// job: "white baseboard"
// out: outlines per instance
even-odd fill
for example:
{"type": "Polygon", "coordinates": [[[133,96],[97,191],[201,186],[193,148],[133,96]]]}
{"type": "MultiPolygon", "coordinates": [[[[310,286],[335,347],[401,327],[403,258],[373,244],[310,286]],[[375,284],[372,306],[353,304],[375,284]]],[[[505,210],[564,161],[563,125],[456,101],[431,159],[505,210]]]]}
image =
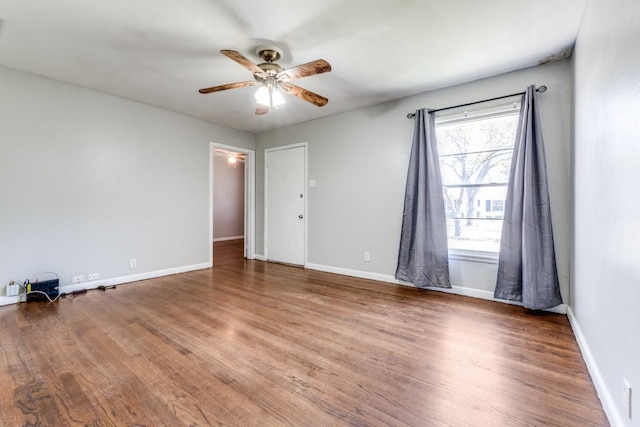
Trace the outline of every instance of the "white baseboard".
{"type": "Polygon", "coordinates": [[[253,254],[253,259],[255,259],[261,261],[266,261],[266,257],[264,255],[258,254],[253,254]]]}
{"type": "Polygon", "coordinates": [[[239,236],[223,237],[218,238],[214,238],[213,241],[214,243],[217,242],[227,241],[244,239],[244,235],[239,236]]]}
{"type": "Polygon", "coordinates": [[[624,425],[622,416],[617,409],[610,391],[607,387],[587,342],[582,332],[578,322],[570,306],[567,311],[568,318],[572,328],[586,365],[601,403],[610,423],[614,427],[621,427],[624,425]]]}
{"type": "Polygon", "coordinates": [[[0,296],[0,306],[15,304],[21,301],[20,296],[14,296],[8,297],[4,296],[0,296]]]}
{"type": "MultiPolygon", "coordinates": [[[[167,269],[112,278],[108,278],[91,281],[87,281],[75,284],[61,285],[59,289],[59,293],[70,293],[76,291],[96,289],[100,286],[106,286],[117,285],[144,280],[175,274],[182,273],[204,269],[211,268],[211,263],[202,263],[193,265],[178,267],[167,269]]],[[[24,301],[24,295],[13,297],[0,297],[0,306],[15,304],[24,301]]]]}
{"type": "Polygon", "coordinates": [[[168,276],[172,274],[185,273],[190,271],[201,270],[207,268],[211,268],[211,264],[207,262],[200,264],[186,265],[186,266],[170,268],[163,270],[150,271],[145,273],[133,274],[127,276],[113,277],[106,279],[102,279],[79,283],[75,283],[71,285],[60,285],[60,294],[67,294],[72,292],[95,289],[100,286],[121,285],[125,283],[137,282],[141,280],[153,279],[157,277],[168,276]]]}
{"type": "MultiPolygon", "coordinates": [[[[382,274],[342,268],[309,263],[304,266],[309,269],[337,274],[367,279],[413,287],[413,284],[395,279],[394,276],[382,274]]],[[[494,298],[493,292],[489,291],[457,286],[453,286],[449,289],[434,287],[429,287],[425,289],[466,296],[508,304],[522,306],[521,302],[504,300],[494,298]]],[[[567,304],[562,304],[555,307],[545,310],[546,311],[562,314],[567,314],[567,304]]]]}
{"type": "Polygon", "coordinates": [[[204,269],[212,267],[210,263],[203,263],[194,265],[184,266],[130,275],[84,282],[70,285],[65,285],[60,287],[60,293],[69,293],[81,290],[89,290],[97,288],[100,286],[106,286],[117,285],[165,276],[193,271],[204,269]]]}

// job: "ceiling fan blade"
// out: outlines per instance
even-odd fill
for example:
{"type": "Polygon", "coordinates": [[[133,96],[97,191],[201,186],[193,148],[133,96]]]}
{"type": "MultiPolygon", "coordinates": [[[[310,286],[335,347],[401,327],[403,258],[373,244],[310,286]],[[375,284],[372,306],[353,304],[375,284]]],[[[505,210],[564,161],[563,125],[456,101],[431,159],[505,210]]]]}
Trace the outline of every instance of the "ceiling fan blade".
{"type": "Polygon", "coordinates": [[[280,86],[283,92],[297,97],[315,105],[321,107],[328,103],[328,99],[308,90],[295,85],[290,83],[283,82],[280,86]]]}
{"type": "Polygon", "coordinates": [[[253,73],[261,75],[265,75],[262,69],[261,69],[254,63],[238,52],[231,50],[221,50],[220,52],[229,58],[233,60],[241,65],[253,73]]]}
{"type": "Polygon", "coordinates": [[[323,73],[331,71],[331,66],[326,60],[321,59],[287,69],[277,74],[277,79],[284,80],[288,80],[297,79],[309,76],[323,73]]]}
{"type": "Polygon", "coordinates": [[[232,83],[228,84],[205,88],[199,90],[200,93],[204,94],[221,91],[231,89],[244,87],[256,85],[258,83],[255,81],[247,81],[243,82],[232,83]]]}
{"type": "Polygon", "coordinates": [[[256,104],[256,108],[255,113],[257,115],[262,115],[266,114],[270,111],[270,107],[259,104],[256,104]]]}

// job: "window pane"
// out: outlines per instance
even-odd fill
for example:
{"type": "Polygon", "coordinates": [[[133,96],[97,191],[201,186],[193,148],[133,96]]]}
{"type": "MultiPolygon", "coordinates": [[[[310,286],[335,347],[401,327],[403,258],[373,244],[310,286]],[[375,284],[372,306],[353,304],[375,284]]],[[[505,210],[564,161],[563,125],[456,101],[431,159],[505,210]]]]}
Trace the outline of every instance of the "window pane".
{"type": "Polygon", "coordinates": [[[449,249],[458,249],[498,252],[499,246],[507,187],[518,118],[517,111],[505,115],[458,120],[435,125],[445,200],[449,241],[449,249]]]}
{"type": "Polygon", "coordinates": [[[440,125],[436,126],[436,135],[441,166],[442,179],[443,185],[477,184],[482,183],[507,183],[518,118],[514,113],[504,116],[440,125]]]}
{"type": "Polygon", "coordinates": [[[448,219],[447,222],[448,239],[449,249],[456,249],[481,251],[498,252],[502,226],[502,220],[484,220],[448,219]]]}
{"type": "Polygon", "coordinates": [[[508,149],[477,153],[449,155],[450,156],[441,156],[440,160],[442,179],[443,185],[465,185],[483,183],[508,183],[509,170],[512,154],[512,148],[508,149]]]}
{"type": "Polygon", "coordinates": [[[507,114],[502,116],[451,123],[436,124],[436,133],[438,144],[439,155],[444,156],[453,154],[486,150],[512,148],[514,140],[518,117],[517,110],[511,114],[507,114]]]}
{"type": "Polygon", "coordinates": [[[444,188],[445,205],[447,218],[465,218],[480,219],[484,218],[499,219],[503,219],[504,201],[506,199],[507,185],[500,186],[478,187],[444,188]]]}

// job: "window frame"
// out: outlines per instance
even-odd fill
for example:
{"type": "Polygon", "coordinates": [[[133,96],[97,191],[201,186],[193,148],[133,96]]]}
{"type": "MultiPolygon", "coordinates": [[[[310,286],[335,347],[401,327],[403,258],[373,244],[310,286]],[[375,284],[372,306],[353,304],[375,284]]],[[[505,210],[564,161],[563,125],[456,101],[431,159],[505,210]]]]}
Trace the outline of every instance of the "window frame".
{"type": "MultiPolygon", "coordinates": [[[[490,104],[477,107],[471,111],[468,106],[463,112],[459,109],[455,109],[447,114],[436,115],[435,120],[435,127],[437,131],[438,126],[449,125],[474,121],[480,121],[503,116],[514,115],[518,116],[521,108],[520,101],[509,101],[502,100],[490,104]]],[[[498,264],[499,251],[488,251],[476,249],[469,249],[449,248],[449,260],[454,260],[494,264],[498,264]]],[[[492,213],[495,200],[491,200],[492,213]]],[[[451,186],[443,184],[443,193],[445,188],[451,186]]],[[[504,202],[503,205],[503,210],[499,212],[504,212],[504,202]]],[[[491,186],[482,184],[482,186],[491,186]]],[[[449,236],[447,238],[449,242],[449,236]]]]}

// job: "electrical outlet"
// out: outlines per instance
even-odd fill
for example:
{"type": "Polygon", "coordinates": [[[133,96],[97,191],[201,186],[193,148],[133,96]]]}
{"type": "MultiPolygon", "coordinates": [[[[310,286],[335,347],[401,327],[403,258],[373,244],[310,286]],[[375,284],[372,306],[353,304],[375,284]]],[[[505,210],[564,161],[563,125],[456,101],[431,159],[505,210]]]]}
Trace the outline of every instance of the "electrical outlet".
{"type": "Polygon", "coordinates": [[[371,261],[371,256],[370,252],[366,251],[365,253],[364,251],[364,261],[369,262],[371,261]]]}
{"type": "Polygon", "coordinates": [[[79,275],[77,276],[73,276],[71,280],[73,284],[83,282],[85,281],[85,276],[83,275],[79,275]]]}
{"type": "Polygon", "coordinates": [[[133,269],[137,268],[137,259],[133,258],[131,259],[130,260],[130,268],[133,269]]]}
{"type": "Polygon", "coordinates": [[[95,280],[100,279],[101,276],[100,273],[93,273],[88,275],[88,280],[95,280]]]}
{"type": "Polygon", "coordinates": [[[624,399],[624,403],[627,415],[629,419],[632,419],[632,388],[627,379],[623,378],[624,399]]]}

